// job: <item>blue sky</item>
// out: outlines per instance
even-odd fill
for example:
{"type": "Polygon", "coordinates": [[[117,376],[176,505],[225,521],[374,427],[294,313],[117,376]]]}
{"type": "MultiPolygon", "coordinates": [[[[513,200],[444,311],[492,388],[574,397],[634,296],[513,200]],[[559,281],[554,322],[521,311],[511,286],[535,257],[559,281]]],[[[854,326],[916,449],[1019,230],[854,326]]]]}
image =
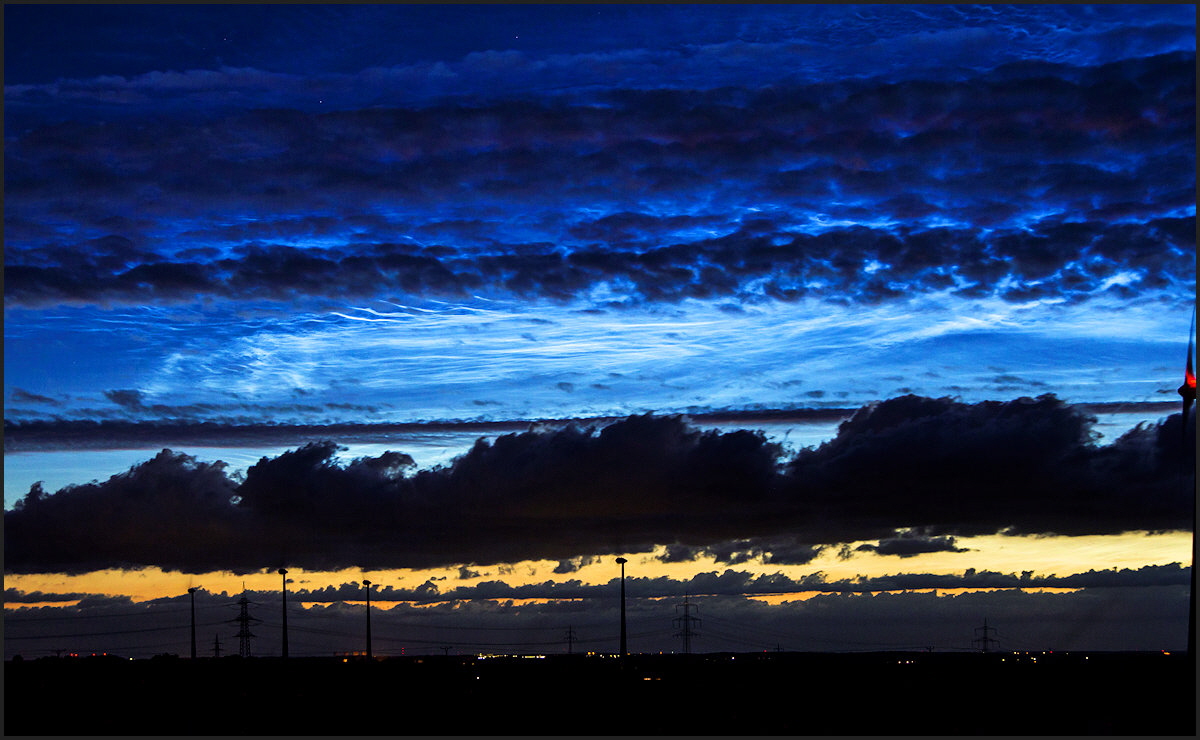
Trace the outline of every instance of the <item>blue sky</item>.
{"type": "MultiPolygon", "coordinates": [[[[350,449],[303,464],[387,477],[388,496],[459,486],[472,462],[454,463],[482,435],[491,443],[538,420],[605,419],[586,434],[598,445],[606,424],[693,452],[712,444],[768,458],[796,474],[801,449],[833,440],[854,447],[838,423],[881,406],[915,430],[931,415],[1007,435],[1001,416],[1029,414],[1030,429],[1076,429],[1075,444],[1093,467],[1165,439],[1175,408],[1195,290],[1195,8],[1176,5],[882,6],[5,6],[5,529],[21,532],[83,515],[83,483],[118,510],[123,488],[110,480],[168,448],[184,456],[161,464],[246,509],[248,469],[261,458],[287,469],[304,443],[330,438],[350,449]],[[39,524],[13,506],[39,479],[59,510],[39,524]],[[717,438],[637,426],[642,415],[686,414],[717,438]],[[1102,413],[1098,427],[1064,412],[1102,413]],[[417,479],[438,464],[445,481],[417,479]],[[381,440],[381,425],[411,425],[381,440]]],[[[702,549],[736,534],[686,519],[671,496],[675,529],[639,522],[649,538],[584,536],[527,550],[480,547],[479,559],[583,557],[673,545],[702,549]]],[[[954,551],[950,538],[992,534],[1007,525],[983,514],[935,523],[904,515],[871,527],[845,516],[847,542],[883,542],[909,531],[929,550],[954,551]]],[[[156,550],[106,543],[93,554],[5,551],[27,569],[113,567],[137,553],[137,567],[253,569],[252,560],[167,562],[156,550]]],[[[772,551],[839,544],[809,532],[789,512],[789,532],[746,530],[765,566],[772,551]]],[[[541,481],[562,463],[547,451],[538,474],[476,446],[482,470],[541,481]]],[[[461,566],[399,549],[372,562],[381,567],[461,566]]],[[[513,445],[582,445],[555,422],[513,445]]],[[[533,504],[517,486],[509,500],[475,501],[500,520],[533,504]]],[[[1118,535],[1100,511],[1077,534],[1118,535]]],[[[1145,511],[1132,530],[1176,525],[1145,511]]],[[[1023,532],[1063,532],[1030,513],[1023,532]]],[[[349,555],[313,567],[368,567],[349,555]]]]}

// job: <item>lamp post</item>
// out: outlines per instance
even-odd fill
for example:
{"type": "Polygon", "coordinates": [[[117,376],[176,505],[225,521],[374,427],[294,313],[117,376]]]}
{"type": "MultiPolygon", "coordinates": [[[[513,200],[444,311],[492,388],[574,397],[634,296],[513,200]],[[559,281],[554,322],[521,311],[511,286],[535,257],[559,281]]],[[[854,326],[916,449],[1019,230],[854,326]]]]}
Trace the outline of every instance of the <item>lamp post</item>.
{"type": "Polygon", "coordinates": [[[371,622],[370,601],[371,581],[364,579],[363,583],[366,589],[366,630],[367,652],[368,661],[373,659],[371,636],[371,622]]]}
{"type": "Polygon", "coordinates": [[[190,656],[192,660],[196,660],[196,632],[195,609],[195,600],[194,595],[197,587],[189,587],[188,591],[191,601],[191,635],[190,656]]]}
{"type": "Polygon", "coordinates": [[[282,657],[286,659],[288,656],[287,613],[286,608],[286,575],[288,571],[281,567],[278,572],[282,577],[282,657]]]}
{"type": "Polygon", "coordinates": [[[617,557],[616,562],[621,565],[620,598],[620,654],[623,659],[627,653],[626,609],[625,600],[625,565],[628,561],[622,557],[617,557]]]}

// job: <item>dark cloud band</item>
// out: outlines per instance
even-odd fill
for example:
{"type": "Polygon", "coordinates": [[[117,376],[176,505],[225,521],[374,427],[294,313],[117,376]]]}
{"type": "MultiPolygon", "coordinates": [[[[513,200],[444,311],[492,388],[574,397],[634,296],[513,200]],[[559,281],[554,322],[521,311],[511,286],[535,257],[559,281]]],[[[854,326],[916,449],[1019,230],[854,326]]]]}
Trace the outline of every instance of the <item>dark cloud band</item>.
{"type": "Polygon", "coordinates": [[[203,298],[276,301],[411,296],[460,298],[476,294],[570,302],[604,286],[626,301],[675,302],[688,298],[795,299],[808,296],[868,304],[918,293],[952,290],[969,297],[995,295],[1018,301],[1177,293],[1194,283],[1195,55],[1180,51],[1082,68],[1046,63],[1002,67],[965,79],[892,82],[882,79],[693,90],[609,89],[582,103],[527,99],[418,108],[373,108],[317,113],[285,108],[232,113],[202,124],[165,119],[117,128],[83,119],[19,132],[6,144],[6,306],[195,302],[203,298]],[[70,224],[76,239],[47,223],[70,224]]]}
{"type": "Polygon", "coordinates": [[[69,487],[51,495],[37,486],[5,516],[5,567],[9,572],[78,571],[148,565],[189,572],[226,569],[244,573],[285,564],[309,569],[423,567],[549,558],[563,560],[614,552],[649,552],[654,545],[669,544],[668,559],[689,559],[701,551],[731,564],[752,558],[779,563],[810,561],[822,546],[875,538],[881,555],[956,548],[954,537],[985,533],[1077,535],[1191,527],[1190,471],[1194,468],[1194,446],[1180,449],[1180,416],[1134,429],[1106,447],[1092,443],[1091,418],[1050,396],[978,404],[905,396],[863,408],[842,424],[835,439],[782,461],[782,450],[759,433],[698,431],[680,417],[633,416],[599,427],[569,426],[482,439],[448,466],[415,472],[412,457],[398,451],[338,464],[333,442],[314,443],[259,462],[236,480],[225,474],[224,463],[205,463],[169,450],[104,482],[69,487]]]}

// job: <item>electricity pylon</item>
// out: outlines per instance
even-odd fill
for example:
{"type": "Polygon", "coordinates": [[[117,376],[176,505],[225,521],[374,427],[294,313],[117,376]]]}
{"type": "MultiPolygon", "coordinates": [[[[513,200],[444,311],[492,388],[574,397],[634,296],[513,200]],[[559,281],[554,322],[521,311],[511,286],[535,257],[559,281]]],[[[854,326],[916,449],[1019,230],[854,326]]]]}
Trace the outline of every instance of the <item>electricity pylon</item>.
{"type": "Polygon", "coordinates": [[[684,654],[691,654],[691,639],[700,635],[692,630],[693,623],[700,624],[700,619],[691,615],[691,609],[696,607],[696,605],[689,603],[685,594],[685,600],[683,604],[676,607],[677,613],[681,606],[684,611],[683,615],[675,618],[673,622],[679,629],[674,636],[683,638],[683,650],[684,654]]]}
{"type": "Polygon", "coordinates": [[[262,621],[250,616],[248,610],[249,602],[244,590],[239,600],[240,610],[239,616],[236,621],[239,623],[240,627],[237,635],[239,639],[239,655],[244,658],[251,657],[251,653],[250,638],[254,637],[249,628],[251,622],[257,622],[262,621]]]}
{"type": "Polygon", "coordinates": [[[996,628],[988,626],[986,618],[985,617],[983,626],[975,628],[976,633],[982,632],[982,637],[975,638],[972,642],[981,644],[981,652],[986,653],[990,652],[989,647],[992,643],[998,645],[999,641],[989,636],[989,632],[996,632],[996,628]]]}

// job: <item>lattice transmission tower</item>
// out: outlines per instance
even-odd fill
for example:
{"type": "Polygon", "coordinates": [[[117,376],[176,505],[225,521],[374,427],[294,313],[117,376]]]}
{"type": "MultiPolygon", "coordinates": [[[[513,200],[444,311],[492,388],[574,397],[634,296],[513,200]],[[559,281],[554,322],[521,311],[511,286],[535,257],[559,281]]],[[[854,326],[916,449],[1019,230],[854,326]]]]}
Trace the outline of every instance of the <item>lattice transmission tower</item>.
{"type": "Polygon", "coordinates": [[[691,654],[691,641],[693,637],[700,637],[693,629],[693,624],[699,625],[701,621],[700,619],[691,615],[691,610],[698,607],[697,605],[689,603],[686,594],[684,604],[676,606],[677,614],[681,607],[683,610],[683,615],[675,618],[672,623],[680,630],[673,635],[682,638],[684,654],[691,654]]]}
{"type": "Polygon", "coordinates": [[[986,618],[985,617],[983,626],[975,628],[976,635],[982,631],[982,636],[974,639],[972,644],[980,644],[981,648],[981,652],[986,653],[990,652],[990,646],[1000,644],[997,639],[990,637],[990,633],[996,633],[996,628],[988,626],[986,618]]]}
{"type": "Polygon", "coordinates": [[[255,636],[250,632],[250,624],[254,622],[261,622],[258,619],[250,616],[248,609],[250,603],[244,592],[239,600],[240,612],[236,620],[239,625],[239,631],[237,635],[239,639],[239,655],[244,658],[251,657],[251,650],[250,639],[255,636]]]}

